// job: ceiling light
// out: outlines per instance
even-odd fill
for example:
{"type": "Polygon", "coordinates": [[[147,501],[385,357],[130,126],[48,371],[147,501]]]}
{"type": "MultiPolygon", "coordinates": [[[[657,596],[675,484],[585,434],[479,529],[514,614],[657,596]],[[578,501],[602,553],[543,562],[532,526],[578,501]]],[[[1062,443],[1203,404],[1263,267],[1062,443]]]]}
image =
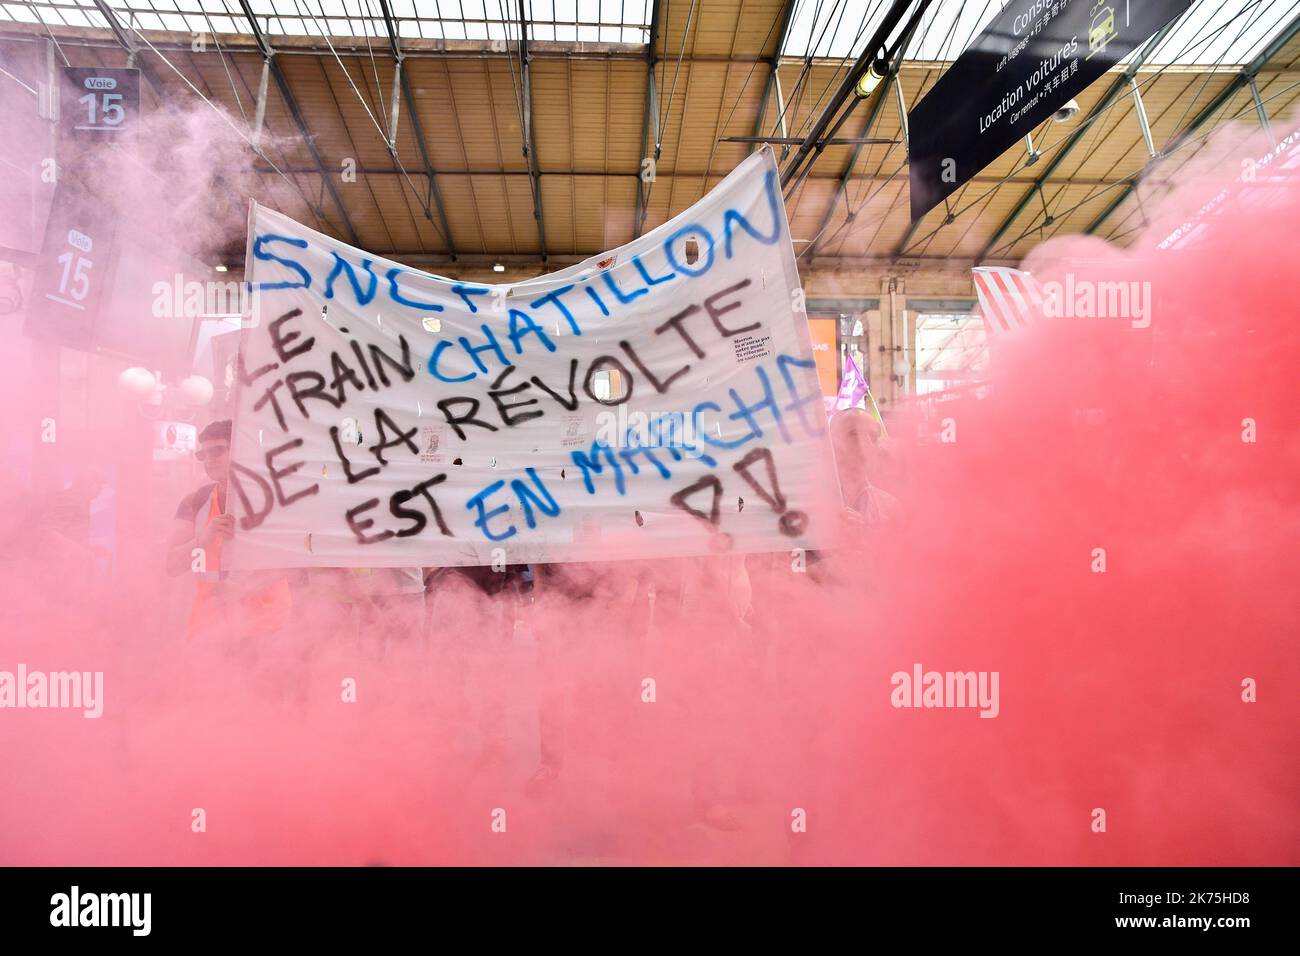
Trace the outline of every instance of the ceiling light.
{"type": "Polygon", "coordinates": [[[218,264],[214,267],[215,271],[224,273],[224,272],[228,271],[228,267],[224,264],[218,264]]]}
{"type": "Polygon", "coordinates": [[[865,99],[873,92],[888,73],[888,65],[884,60],[878,59],[873,61],[869,67],[858,80],[856,87],[856,93],[859,98],[865,99]]]}
{"type": "Polygon", "coordinates": [[[493,266],[493,271],[497,273],[501,273],[505,271],[505,267],[503,263],[499,262],[495,262],[493,266]]]}

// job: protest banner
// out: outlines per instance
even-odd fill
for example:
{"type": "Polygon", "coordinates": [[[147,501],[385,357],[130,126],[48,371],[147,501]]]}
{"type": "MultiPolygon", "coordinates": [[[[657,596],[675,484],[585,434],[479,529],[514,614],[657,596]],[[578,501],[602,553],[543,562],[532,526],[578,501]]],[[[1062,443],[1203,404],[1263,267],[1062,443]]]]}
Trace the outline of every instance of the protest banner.
{"type": "Polygon", "coordinates": [[[818,546],[836,495],[821,395],[775,161],[768,147],[746,159],[695,206],[625,246],[554,273],[505,286],[441,278],[358,250],[259,205],[251,209],[247,279],[250,295],[239,355],[230,501],[238,530],[223,561],[231,569],[318,566],[447,566],[774,551],[818,546]]]}

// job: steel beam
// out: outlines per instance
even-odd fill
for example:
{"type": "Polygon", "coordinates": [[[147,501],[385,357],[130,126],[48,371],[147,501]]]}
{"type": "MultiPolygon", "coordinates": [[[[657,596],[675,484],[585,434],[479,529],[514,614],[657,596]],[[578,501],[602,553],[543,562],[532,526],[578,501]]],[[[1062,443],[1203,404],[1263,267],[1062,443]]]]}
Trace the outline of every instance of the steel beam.
{"type": "MultiPolygon", "coordinates": [[[[856,165],[863,147],[859,145],[852,150],[847,166],[837,181],[836,189],[808,255],[815,256],[820,244],[852,177],[852,172],[856,165]]],[[[862,134],[864,138],[868,136],[883,108],[887,95],[887,84],[894,81],[895,75],[893,70],[878,90],[875,98],[869,110],[862,134]]]]}
{"type": "MultiPolygon", "coordinates": [[[[430,205],[436,210],[451,261],[456,262],[457,255],[448,219],[442,202],[435,171],[428,152],[424,131],[415,106],[414,97],[406,71],[402,70],[403,53],[400,44],[397,26],[391,12],[390,0],[379,0],[384,17],[392,54],[395,60],[396,79],[400,85],[400,90],[410,120],[428,185],[428,193],[424,206],[425,217],[432,221],[430,205]]],[[[389,148],[396,160],[396,94],[395,90],[389,148]]]]}
{"type": "Polygon", "coordinates": [[[779,121],[776,125],[780,128],[782,137],[786,136],[786,123],[783,98],[778,73],[782,48],[785,44],[798,0],[788,0],[782,14],[782,18],[775,47],[769,61],[769,70],[753,132],[754,137],[762,136],[764,131],[764,121],[773,90],[775,89],[779,121]]]}
{"type": "MultiPolygon", "coordinates": [[[[802,142],[802,137],[772,136],[730,136],[718,138],[718,142],[782,145],[796,145],[802,142]]],[[[835,137],[825,141],[826,146],[847,145],[859,146],[866,145],[895,145],[899,141],[891,139],[862,137],[835,137]]]]}
{"type": "Polygon", "coordinates": [[[1180,144],[1215,115],[1245,83],[1244,74],[1239,74],[1200,111],[1174,138],[1161,154],[1151,160],[1125,184],[1116,197],[1085,229],[1085,233],[1090,234],[1096,231],[1123,203],[1136,189],[1138,184],[1159,163],[1161,158],[1180,144]]]}
{"type": "MultiPolygon", "coordinates": [[[[891,85],[898,83],[898,74],[908,46],[919,24],[919,19],[903,38],[888,71],[888,75],[883,80],[869,109],[867,119],[861,135],[864,139],[868,137],[883,107],[891,85]]],[[[842,196],[846,191],[854,169],[860,157],[863,145],[857,145],[852,151],[847,166],[839,178],[836,190],[814,240],[809,256],[815,256],[842,196]]],[[[901,117],[906,137],[906,114],[901,117]]]]}
{"type": "Polygon", "coordinates": [[[1266,133],[1272,143],[1276,145],[1269,118],[1265,105],[1261,97],[1255,77],[1250,75],[1247,80],[1252,98],[1261,127],[1266,133]]]}
{"type": "MultiPolygon", "coordinates": [[[[804,176],[824,147],[823,138],[837,116],[838,120],[830,135],[837,131],[857,104],[853,102],[841,117],[841,108],[850,97],[855,97],[854,90],[859,79],[882,53],[889,37],[901,21],[912,0],[893,0],[882,22],[866,45],[863,52],[843,80],[782,172],[782,186],[787,188],[802,170],[804,176]]],[[[917,0],[918,7],[914,14],[918,22],[931,0],[917,0]]]]}
{"type": "MultiPolygon", "coordinates": [[[[599,61],[644,62],[645,52],[642,44],[606,42],[533,40],[529,47],[534,60],[547,59],[599,61]]],[[[498,59],[515,53],[492,49],[492,40],[449,40],[406,37],[402,45],[403,59],[498,59]]],[[[322,37],[311,35],[285,35],[277,39],[276,53],[280,56],[368,56],[373,50],[360,37],[331,36],[333,51],[324,45],[322,37]]],[[[104,36],[105,28],[88,28],[51,24],[50,28],[61,43],[102,49],[119,46],[113,38],[104,36]]],[[[770,63],[770,57],[760,54],[734,54],[684,53],[681,58],[684,64],[703,63],[745,65],[770,63]]],[[[39,43],[48,36],[43,24],[0,20],[0,39],[39,43]]],[[[149,30],[152,45],[160,52],[191,52],[192,35],[189,31],[149,30]]],[[[246,34],[232,35],[221,46],[228,55],[260,53],[258,45],[246,34]]],[[[908,62],[908,69],[932,70],[946,67],[947,61],[927,61],[908,62]]],[[[1186,65],[1169,67],[1166,72],[1204,74],[1204,67],[1186,65]]],[[[813,65],[834,67],[843,63],[840,57],[816,57],[813,65]]],[[[1300,71],[1295,65],[1270,67],[1269,72],[1290,75],[1300,71]]]]}
{"type": "Polygon", "coordinates": [[[649,170],[652,180],[656,174],[661,148],[658,115],[659,108],[655,74],[656,56],[659,22],[659,0],[653,0],[648,39],[645,52],[646,68],[646,94],[643,118],[640,160],[642,165],[639,173],[633,227],[633,238],[639,237],[648,213],[649,184],[646,179],[647,170],[645,164],[648,159],[651,164],[649,170]],[[648,152],[653,137],[653,156],[648,152]]]}
{"type": "Polygon", "coordinates": [[[522,148],[529,167],[534,214],[538,229],[542,263],[547,265],[548,257],[541,191],[541,175],[536,153],[536,141],[532,118],[531,88],[529,64],[530,60],[528,34],[530,22],[525,11],[525,0],[518,0],[518,22],[520,33],[518,54],[520,61],[522,90],[521,94],[523,115],[522,148]]]}
{"type": "MultiPolygon", "coordinates": [[[[645,52],[642,44],[587,41],[533,40],[529,46],[534,60],[551,59],[594,61],[645,62],[645,52]]],[[[404,59],[499,59],[516,54],[510,45],[507,52],[493,49],[490,40],[449,40],[406,37],[402,49],[404,59]]],[[[278,38],[276,53],[280,56],[369,56],[373,49],[356,37],[345,36],[331,37],[333,51],[324,45],[322,37],[313,35],[286,35],[278,38]]],[[[52,23],[50,27],[61,43],[105,49],[117,46],[116,39],[99,35],[109,31],[99,27],[75,27],[52,23]]],[[[37,43],[48,36],[43,24],[0,20],[0,38],[37,43]]],[[[771,58],[756,54],[686,54],[681,57],[683,64],[704,63],[746,65],[767,63],[771,58]]],[[[190,31],[150,30],[152,45],[161,52],[191,52],[190,31]]],[[[245,35],[233,36],[221,46],[227,54],[260,54],[259,46],[245,35]]],[[[825,58],[824,62],[837,63],[837,58],[825,58]]]]}
{"type": "MultiPolygon", "coordinates": [[[[636,170],[594,170],[544,169],[540,171],[543,178],[556,177],[634,179],[640,175],[636,170]]],[[[508,170],[488,168],[467,168],[445,169],[438,172],[439,179],[454,177],[525,177],[531,175],[528,170],[508,170]]],[[[970,182],[985,186],[1009,183],[1025,186],[1033,181],[1028,178],[1006,178],[994,176],[972,177],[970,182]]],[[[368,176],[401,176],[403,171],[395,166],[357,166],[357,174],[368,176]]],[[[1087,186],[1105,186],[1115,184],[1115,180],[1098,177],[1071,177],[1072,184],[1087,186]]],[[[851,181],[883,183],[896,178],[882,173],[859,173],[850,177],[851,181]]],[[[813,174],[808,177],[809,181],[825,183],[838,182],[843,174],[813,174]]],[[[670,175],[686,179],[699,179],[709,174],[702,170],[680,170],[670,175]]],[[[292,174],[313,175],[317,172],[314,168],[287,166],[279,166],[280,171],[292,174]]],[[[268,174],[276,172],[273,168],[257,166],[256,171],[268,174]]]]}
{"type": "Polygon", "coordinates": [[[1136,189],[1138,185],[1163,158],[1183,144],[1202,126],[1230,101],[1235,94],[1250,83],[1254,76],[1300,32],[1300,13],[1269,42],[1264,50],[1238,72],[1230,83],[1179,132],[1161,152],[1128,181],[1119,194],[1089,225],[1085,231],[1090,234],[1096,231],[1124,202],[1136,189]]]}
{"type": "Polygon", "coordinates": [[[1154,159],[1157,155],[1147,114],[1138,83],[1134,77],[1130,77],[1129,81],[1134,105],[1134,109],[1147,151],[1149,159],[1154,159]]]}
{"type": "Polygon", "coordinates": [[[133,66],[139,69],[141,75],[153,90],[156,96],[161,100],[167,97],[163,86],[148,64],[139,57],[139,51],[128,31],[119,20],[115,11],[107,4],[106,0],[94,0],[95,5],[106,20],[119,45],[128,52],[128,66],[133,66]]]}
{"type": "Polygon", "coordinates": [[[247,0],[239,0],[239,4],[253,32],[255,40],[296,126],[311,156],[324,185],[339,213],[350,244],[360,247],[359,238],[333,181],[333,175],[326,167],[319,153],[299,107],[286,79],[275,61],[275,52],[261,30],[247,0]]]}
{"type": "Polygon", "coordinates": [[[988,256],[1001,238],[1011,227],[1041,188],[1081,142],[1093,123],[1113,104],[1159,45],[1180,21],[1181,17],[1176,17],[1152,37],[1123,72],[1113,80],[1110,86],[1089,112],[1086,118],[1070,135],[1061,147],[1057,149],[1045,168],[1032,185],[1028,188],[990,236],[976,257],[978,261],[988,256]]]}

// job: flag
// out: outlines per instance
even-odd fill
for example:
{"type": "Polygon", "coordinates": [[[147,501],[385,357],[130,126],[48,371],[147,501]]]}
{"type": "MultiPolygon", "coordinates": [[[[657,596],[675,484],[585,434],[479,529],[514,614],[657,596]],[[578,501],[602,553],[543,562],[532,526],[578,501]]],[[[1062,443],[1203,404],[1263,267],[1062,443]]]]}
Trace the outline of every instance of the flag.
{"type": "Polygon", "coordinates": [[[851,353],[846,350],[846,361],[838,393],[834,405],[833,411],[856,407],[863,397],[869,390],[867,382],[851,353]]]}
{"type": "Polygon", "coordinates": [[[1008,267],[975,267],[972,272],[987,335],[1016,332],[1029,326],[1032,316],[1042,310],[1043,298],[1038,283],[1029,273],[1008,267]]]}
{"type": "Polygon", "coordinates": [[[839,411],[857,407],[865,396],[867,402],[867,410],[881,427],[881,436],[887,436],[888,432],[879,409],[875,401],[866,378],[857,364],[851,352],[846,350],[845,354],[846,362],[837,396],[825,396],[826,409],[829,416],[839,411]]]}

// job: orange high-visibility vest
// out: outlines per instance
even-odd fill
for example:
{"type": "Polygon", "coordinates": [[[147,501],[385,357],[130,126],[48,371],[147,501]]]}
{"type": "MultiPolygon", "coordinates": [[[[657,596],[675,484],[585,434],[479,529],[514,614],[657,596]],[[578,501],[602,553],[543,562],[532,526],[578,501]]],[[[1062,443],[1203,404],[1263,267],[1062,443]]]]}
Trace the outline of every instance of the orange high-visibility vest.
{"type": "MultiPolygon", "coordinates": [[[[201,633],[215,631],[233,610],[239,617],[239,638],[249,638],[271,633],[289,623],[292,602],[288,579],[281,577],[241,596],[236,604],[232,604],[226,577],[221,571],[222,538],[214,537],[205,550],[205,572],[199,576],[187,628],[187,638],[193,638],[201,633]]],[[[200,511],[196,516],[195,527],[208,526],[220,513],[218,491],[214,486],[206,514],[200,511]]]]}

